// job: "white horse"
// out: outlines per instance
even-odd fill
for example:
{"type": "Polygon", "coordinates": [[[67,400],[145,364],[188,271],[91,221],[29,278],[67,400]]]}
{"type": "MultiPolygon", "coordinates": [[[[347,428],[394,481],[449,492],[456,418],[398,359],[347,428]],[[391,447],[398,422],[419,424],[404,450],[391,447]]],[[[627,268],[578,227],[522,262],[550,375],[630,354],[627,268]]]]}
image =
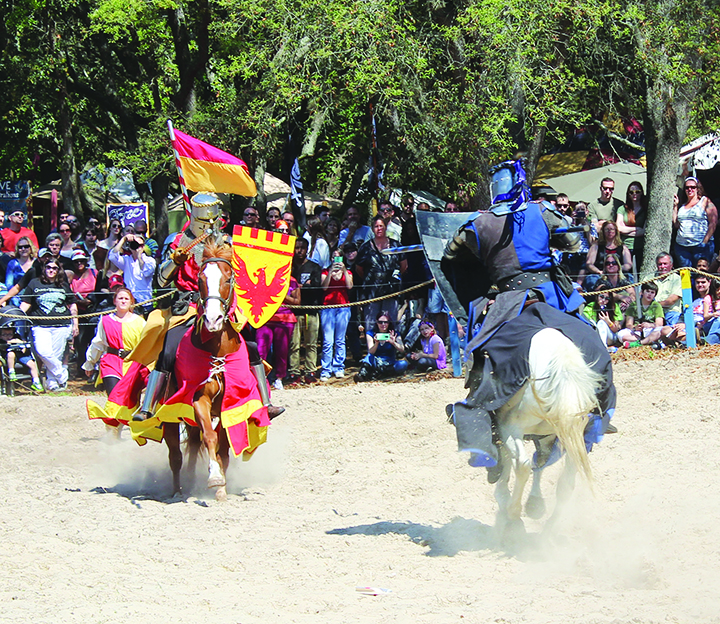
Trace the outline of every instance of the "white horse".
{"type": "Polygon", "coordinates": [[[496,412],[496,423],[502,444],[500,449],[503,463],[502,473],[496,485],[495,496],[500,508],[498,516],[499,525],[506,523],[522,526],[521,516],[523,491],[532,470],[532,457],[527,454],[524,442],[526,436],[542,436],[538,442],[538,468],[534,469],[533,486],[525,508],[529,517],[537,518],[543,515],[545,508],[540,491],[540,480],[542,469],[557,438],[566,455],[565,467],[558,483],[556,513],[573,490],[576,470],[581,471],[592,488],[592,475],[583,435],[589,413],[598,406],[596,392],[604,379],[585,362],[579,347],[557,330],[547,327],[533,336],[528,354],[530,374],[528,380],[516,394],[496,412]],[[512,492],[509,486],[510,475],[513,470],[515,474],[515,483],[512,492]]]}

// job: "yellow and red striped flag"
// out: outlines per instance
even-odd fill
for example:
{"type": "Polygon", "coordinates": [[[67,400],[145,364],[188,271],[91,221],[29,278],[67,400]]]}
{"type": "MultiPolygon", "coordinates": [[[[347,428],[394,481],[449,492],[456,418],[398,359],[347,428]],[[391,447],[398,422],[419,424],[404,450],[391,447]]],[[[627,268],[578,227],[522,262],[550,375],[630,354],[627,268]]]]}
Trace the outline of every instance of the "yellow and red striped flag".
{"type": "Polygon", "coordinates": [[[257,192],[254,181],[249,174],[247,164],[240,159],[200,140],[174,129],[173,147],[176,154],[176,163],[181,174],[181,184],[194,191],[229,193],[250,197],[255,196],[257,192]]]}

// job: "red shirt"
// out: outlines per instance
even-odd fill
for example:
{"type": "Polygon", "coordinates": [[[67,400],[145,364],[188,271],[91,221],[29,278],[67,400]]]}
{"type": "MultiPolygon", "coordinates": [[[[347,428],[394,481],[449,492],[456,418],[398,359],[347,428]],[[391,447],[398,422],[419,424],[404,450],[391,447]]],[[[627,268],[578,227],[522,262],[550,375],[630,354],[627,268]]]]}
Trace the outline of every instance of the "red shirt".
{"type": "Polygon", "coordinates": [[[2,252],[9,253],[14,253],[18,239],[25,237],[29,238],[35,246],[36,250],[39,248],[38,241],[33,231],[26,227],[22,226],[17,233],[10,228],[5,228],[0,231],[0,235],[2,235],[3,243],[2,252]]]}
{"type": "MultiPolygon", "coordinates": [[[[349,297],[349,291],[348,291],[345,278],[344,277],[338,280],[331,279],[328,287],[324,295],[323,305],[336,304],[347,304],[350,302],[349,297]]],[[[328,275],[328,271],[327,270],[323,271],[323,278],[328,275]]]]}

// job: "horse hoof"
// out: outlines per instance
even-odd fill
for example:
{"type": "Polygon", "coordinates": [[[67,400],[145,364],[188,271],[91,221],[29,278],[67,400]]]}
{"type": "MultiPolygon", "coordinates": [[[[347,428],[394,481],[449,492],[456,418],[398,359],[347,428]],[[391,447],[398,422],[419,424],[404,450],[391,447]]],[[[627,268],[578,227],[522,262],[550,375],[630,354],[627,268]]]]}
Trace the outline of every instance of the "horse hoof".
{"type": "Polygon", "coordinates": [[[220,476],[213,476],[209,477],[207,484],[207,488],[223,487],[226,483],[224,478],[221,474],[220,476]]]}
{"type": "Polygon", "coordinates": [[[226,490],[224,486],[222,486],[217,489],[215,494],[215,498],[217,502],[226,502],[228,499],[226,490]]]}
{"type": "Polygon", "coordinates": [[[527,516],[536,520],[542,518],[546,511],[546,506],[543,498],[536,496],[529,496],[526,502],[525,509],[527,516]]]}

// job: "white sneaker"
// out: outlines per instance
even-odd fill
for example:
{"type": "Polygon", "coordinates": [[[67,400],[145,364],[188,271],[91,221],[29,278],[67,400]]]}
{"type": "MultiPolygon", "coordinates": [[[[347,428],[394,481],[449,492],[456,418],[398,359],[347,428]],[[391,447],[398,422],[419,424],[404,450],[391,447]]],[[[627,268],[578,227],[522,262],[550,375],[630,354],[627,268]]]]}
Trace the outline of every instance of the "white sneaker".
{"type": "Polygon", "coordinates": [[[328,374],[321,374],[320,378],[318,379],[323,382],[327,381],[330,379],[330,375],[328,374]]]}
{"type": "Polygon", "coordinates": [[[276,390],[283,390],[283,385],[282,380],[278,378],[279,379],[276,379],[273,385],[273,388],[276,390]]]}
{"type": "Polygon", "coordinates": [[[336,371],[334,374],[336,378],[343,378],[345,375],[344,371],[336,371]]]}

